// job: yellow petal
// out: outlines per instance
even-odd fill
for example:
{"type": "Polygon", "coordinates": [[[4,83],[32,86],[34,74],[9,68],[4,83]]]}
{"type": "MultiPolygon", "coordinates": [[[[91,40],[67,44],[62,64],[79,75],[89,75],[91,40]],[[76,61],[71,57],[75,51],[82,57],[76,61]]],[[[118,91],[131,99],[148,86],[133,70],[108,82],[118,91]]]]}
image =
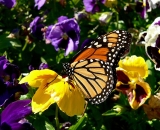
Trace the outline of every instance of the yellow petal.
{"type": "Polygon", "coordinates": [[[55,78],[58,74],[57,73],[53,71],[48,69],[43,69],[45,70],[34,70],[30,72],[30,74],[20,80],[22,81],[18,82],[21,84],[27,82],[30,86],[35,87],[45,86],[46,84],[51,82],[51,81],[55,79],[55,78]]]}
{"type": "Polygon", "coordinates": [[[82,94],[79,90],[75,85],[73,86],[67,82],[63,80],[59,81],[61,82],[56,82],[50,86],[52,86],[53,87],[47,90],[53,94],[51,94],[53,99],[57,102],[57,104],[61,111],[65,112],[68,116],[80,115],[83,114],[85,106],[85,102],[84,98],[82,94]]]}
{"type": "Polygon", "coordinates": [[[54,99],[52,98],[50,94],[45,93],[46,88],[45,87],[42,87],[38,88],[38,89],[34,95],[32,99],[31,105],[32,107],[32,111],[35,113],[42,112],[46,110],[47,108],[48,110],[48,108],[51,104],[55,103],[54,99]]]}
{"type": "Polygon", "coordinates": [[[125,69],[127,71],[135,71],[139,73],[141,77],[146,78],[148,75],[148,67],[145,61],[142,57],[138,57],[134,55],[130,57],[125,57],[125,59],[119,61],[119,67],[125,69]]]}
{"type": "Polygon", "coordinates": [[[138,83],[137,81],[136,89],[132,91],[135,92],[133,94],[134,98],[133,99],[130,103],[130,105],[133,109],[137,109],[144,104],[147,99],[151,96],[151,90],[149,84],[143,81],[139,81],[138,83]]]}

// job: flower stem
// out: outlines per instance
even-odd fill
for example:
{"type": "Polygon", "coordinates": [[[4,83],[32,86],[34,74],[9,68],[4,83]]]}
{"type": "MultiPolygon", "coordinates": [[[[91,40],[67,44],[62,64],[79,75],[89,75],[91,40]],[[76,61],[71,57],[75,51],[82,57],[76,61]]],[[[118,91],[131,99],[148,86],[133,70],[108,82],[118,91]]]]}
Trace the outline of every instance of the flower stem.
{"type": "Polygon", "coordinates": [[[56,125],[57,130],[59,130],[59,125],[58,112],[58,106],[56,105],[55,117],[56,125]]]}
{"type": "Polygon", "coordinates": [[[26,42],[22,49],[23,52],[26,48],[28,43],[26,42]]]}

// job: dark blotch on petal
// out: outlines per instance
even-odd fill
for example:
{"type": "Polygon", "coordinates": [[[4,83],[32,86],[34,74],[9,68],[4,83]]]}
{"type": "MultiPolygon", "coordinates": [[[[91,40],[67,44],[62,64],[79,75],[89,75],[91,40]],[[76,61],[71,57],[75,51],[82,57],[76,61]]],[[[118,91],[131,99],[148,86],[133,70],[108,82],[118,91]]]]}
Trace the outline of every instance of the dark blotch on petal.
{"type": "Polygon", "coordinates": [[[0,95],[4,93],[6,89],[7,86],[6,85],[0,77],[0,95]]]}
{"type": "Polygon", "coordinates": [[[116,88],[121,89],[119,90],[124,91],[125,94],[126,92],[125,91],[130,89],[130,87],[127,83],[127,85],[122,84],[116,88]]]}
{"type": "Polygon", "coordinates": [[[136,86],[135,93],[136,91],[136,96],[135,100],[140,103],[142,99],[146,97],[147,95],[145,91],[141,86],[137,84],[136,86]]]}
{"type": "Polygon", "coordinates": [[[11,126],[9,125],[5,122],[3,122],[0,126],[0,130],[12,130],[11,126]]]}
{"type": "Polygon", "coordinates": [[[127,75],[124,74],[123,71],[117,70],[117,77],[118,81],[120,81],[125,84],[127,84],[130,80],[127,75]]]}
{"type": "Polygon", "coordinates": [[[140,1],[136,2],[136,5],[135,10],[138,12],[142,12],[144,7],[142,2],[138,2],[140,1]]]}
{"type": "Polygon", "coordinates": [[[157,47],[153,47],[149,46],[147,48],[147,52],[150,58],[155,62],[156,62],[156,68],[160,68],[160,56],[159,49],[157,47]]]}
{"type": "Polygon", "coordinates": [[[159,35],[156,41],[156,47],[159,48],[160,48],[160,35],[159,35]]]}

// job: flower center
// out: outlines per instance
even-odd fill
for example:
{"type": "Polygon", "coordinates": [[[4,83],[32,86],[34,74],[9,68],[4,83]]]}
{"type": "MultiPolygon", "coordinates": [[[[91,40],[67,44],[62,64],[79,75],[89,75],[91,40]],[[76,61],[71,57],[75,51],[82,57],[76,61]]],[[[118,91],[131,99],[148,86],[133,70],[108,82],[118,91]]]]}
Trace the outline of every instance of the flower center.
{"type": "Polygon", "coordinates": [[[160,53],[160,48],[158,51],[159,55],[160,53]]]}
{"type": "Polygon", "coordinates": [[[63,39],[66,40],[68,39],[68,36],[65,32],[62,36],[63,39]]]}

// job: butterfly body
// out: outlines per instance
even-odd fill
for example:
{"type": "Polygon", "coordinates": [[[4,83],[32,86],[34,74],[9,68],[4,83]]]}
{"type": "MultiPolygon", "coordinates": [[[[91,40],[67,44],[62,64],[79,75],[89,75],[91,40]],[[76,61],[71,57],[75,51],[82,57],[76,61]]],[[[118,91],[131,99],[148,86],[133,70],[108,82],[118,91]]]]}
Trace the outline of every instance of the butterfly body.
{"type": "Polygon", "coordinates": [[[96,104],[98,104],[105,101],[106,100],[108,96],[114,88],[115,87],[117,78],[116,77],[116,67],[120,58],[120,57],[125,56],[127,52],[129,52],[130,45],[131,41],[131,36],[128,32],[119,30],[116,30],[104,35],[103,35],[99,37],[95,40],[86,45],[85,47],[74,56],[70,63],[67,63],[63,64],[64,68],[70,79],[74,80],[76,84],[80,89],[85,96],[87,100],[91,101],[91,103],[96,104]]]}

